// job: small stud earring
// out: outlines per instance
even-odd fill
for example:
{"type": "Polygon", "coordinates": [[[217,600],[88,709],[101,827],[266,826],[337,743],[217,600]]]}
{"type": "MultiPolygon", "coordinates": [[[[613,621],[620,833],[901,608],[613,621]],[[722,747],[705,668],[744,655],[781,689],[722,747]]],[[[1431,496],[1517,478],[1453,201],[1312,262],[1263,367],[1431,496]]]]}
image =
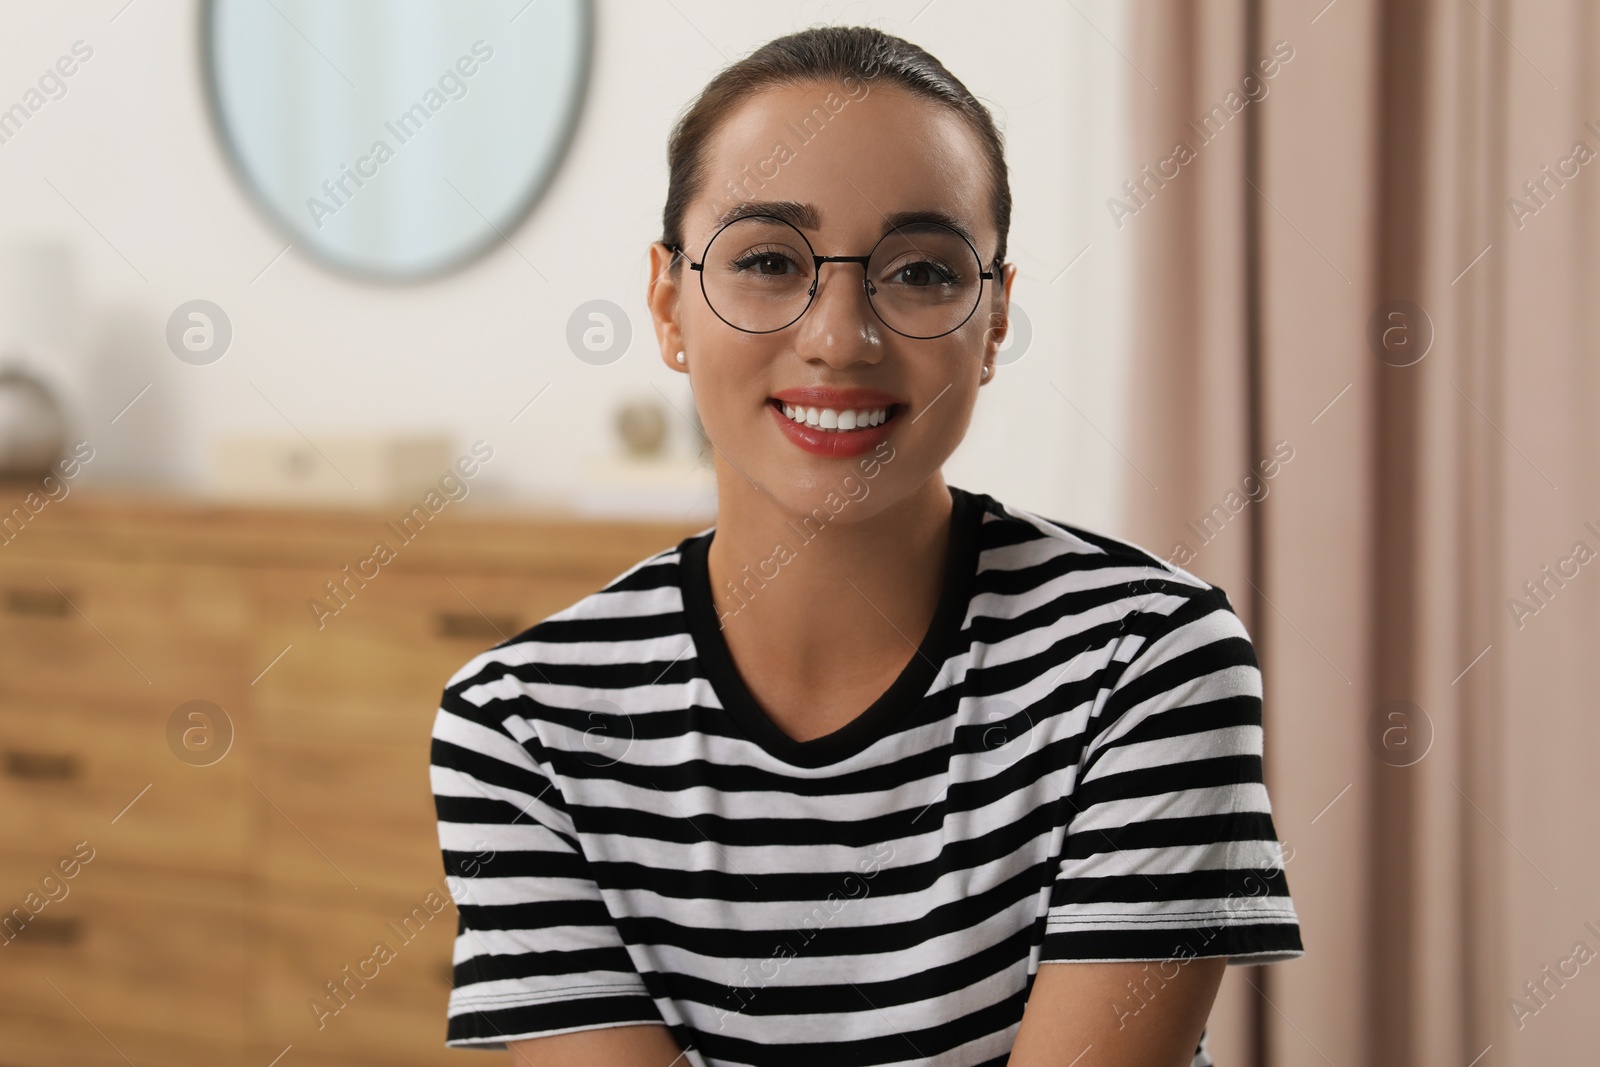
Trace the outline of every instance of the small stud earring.
{"type": "Polygon", "coordinates": [[[676,355],[676,361],[680,364],[686,364],[686,357],[684,351],[679,351],[676,355]]]}
{"type": "Polygon", "coordinates": [[[981,378],[986,380],[990,377],[991,368],[987,365],[983,365],[981,372],[981,378]]]}

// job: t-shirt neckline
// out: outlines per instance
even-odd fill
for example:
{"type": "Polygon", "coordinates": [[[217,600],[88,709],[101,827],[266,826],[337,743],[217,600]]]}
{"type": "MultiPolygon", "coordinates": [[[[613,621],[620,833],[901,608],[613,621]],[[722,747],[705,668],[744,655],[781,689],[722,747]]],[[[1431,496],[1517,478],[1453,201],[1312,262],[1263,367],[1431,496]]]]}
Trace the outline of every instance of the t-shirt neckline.
{"type": "Polygon", "coordinates": [[[952,497],[951,530],[940,593],[929,627],[904,669],[870,706],[837,730],[802,742],[789,736],[761,708],[740,677],[722,633],[710,590],[707,556],[715,527],[684,540],[680,546],[681,588],[687,622],[703,671],[733,726],[771,755],[794,766],[819,767],[846,759],[888,734],[918,704],[950,655],[964,622],[976,574],[979,527],[984,509],[979,495],[947,484],[952,497]]]}

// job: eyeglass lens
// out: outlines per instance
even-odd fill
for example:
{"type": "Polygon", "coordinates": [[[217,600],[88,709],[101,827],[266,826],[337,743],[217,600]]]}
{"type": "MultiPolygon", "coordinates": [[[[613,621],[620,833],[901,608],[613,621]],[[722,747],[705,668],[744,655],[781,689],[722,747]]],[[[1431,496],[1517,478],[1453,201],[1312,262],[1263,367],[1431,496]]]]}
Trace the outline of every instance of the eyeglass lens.
{"type": "MultiPolygon", "coordinates": [[[[750,216],[732,222],[716,234],[706,252],[702,272],[703,290],[712,309],[731,326],[751,332],[771,332],[798,320],[811,301],[817,276],[811,249],[801,232],[783,221],[765,216],[750,216]]],[[[876,245],[866,266],[867,293],[873,309],[890,328],[912,337],[935,337],[949,332],[966,322],[976,307],[981,289],[981,266],[971,246],[958,232],[936,223],[921,223],[891,231],[876,245]]],[[[836,264],[837,269],[857,271],[859,264],[836,264]]]]}

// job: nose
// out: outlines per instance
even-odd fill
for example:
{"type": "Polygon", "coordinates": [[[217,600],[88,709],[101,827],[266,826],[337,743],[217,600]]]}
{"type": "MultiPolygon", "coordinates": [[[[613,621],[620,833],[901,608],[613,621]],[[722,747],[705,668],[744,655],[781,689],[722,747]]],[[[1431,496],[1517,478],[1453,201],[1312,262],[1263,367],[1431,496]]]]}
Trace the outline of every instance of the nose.
{"type": "Polygon", "coordinates": [[[797,350],[803,358],[819,358],[836,366],[845,366],[858,361],[876,362],[881,357],[882,339],[881,325],[870,304],[865,262],[826,261],[819,266],[812,284],[814,292],[810,306],[801,319],[797,350]]]}

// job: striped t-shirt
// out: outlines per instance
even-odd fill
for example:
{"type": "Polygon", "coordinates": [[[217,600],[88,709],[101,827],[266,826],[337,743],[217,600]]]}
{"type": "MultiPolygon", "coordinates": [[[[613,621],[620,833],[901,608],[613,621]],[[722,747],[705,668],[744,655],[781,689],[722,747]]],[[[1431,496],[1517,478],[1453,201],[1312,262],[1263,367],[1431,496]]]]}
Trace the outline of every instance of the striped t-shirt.
{"type": "MultiPolygon", "coordinates": [[[[448,680],[434,725],[431,770],[444,863],[459,914],[446,1044],[498,1048],[508,1040],[649,1021],[669,1025],[687,1064],[1003,1065],[1014,1042],[1039,963],[1050,961],[1169,961],[1207,955],[1265,964],[1304,953],[1263,778],[1261,680],[1251,641],[1222,590],[1140,548],[952,486],[952,525],[941,593],[929,628],[896,681],[860,715],[829,735],[797,742],[767,717],[745,686],[722,637],[705,563],[714,525],[636,564],[596,592],[470,660],[448,680]]],[[[1137,1013],[1177,964],[1157,964],[1111,1013],[1137,1013]]],[[[1202,1033],[1192,1064],[1211,1065],[1202,1033]]]]}

